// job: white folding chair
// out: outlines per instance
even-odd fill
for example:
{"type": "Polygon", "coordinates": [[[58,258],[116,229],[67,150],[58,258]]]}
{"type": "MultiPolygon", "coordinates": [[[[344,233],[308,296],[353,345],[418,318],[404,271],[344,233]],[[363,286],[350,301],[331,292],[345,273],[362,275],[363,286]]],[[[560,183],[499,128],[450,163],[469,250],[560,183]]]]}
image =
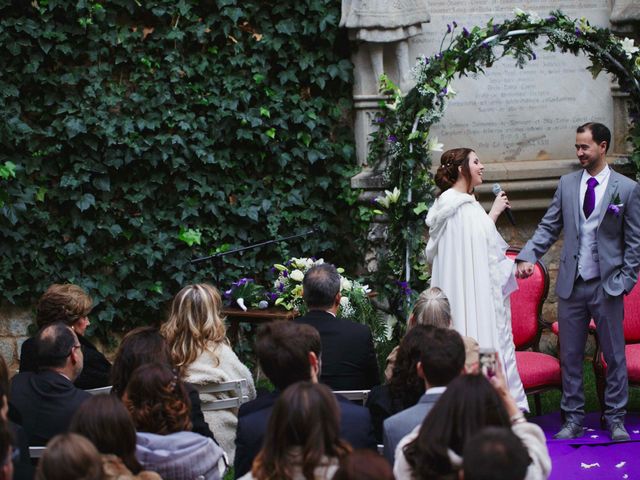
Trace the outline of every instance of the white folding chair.
{"type": "Polygon", "coordinates": [[[342,391],[334,391],[334,394],[340,395],[346,398],[351,401],[356,401],[361,402],[363,406],[366,403],[370,390],[344,390],[342,391]]]}
{"type": "Polygon", "coordinates": [[[84,390],[87,392],[93,395],[101,395],[110,394],[112,389],[112,386],[108,386],[104,387],[101,387],[92,389],[84,390]]]}
{"type": "Polygon", "coordinates": [[[29,446],[29,454],[31,459],[37,459],[41,458],[46,448],[45,446],[29,446]]]}
{"type": "Polygon", "coordinates": [[[239,379],[230,381],[213,384],[199,385],[195,385],[201,397],[201,407],[203,412],[235,408],[239,408],[241,404],[248,401],[248,397],[245,393],[248,389],[246,379],[239,379]],[[209,400],[201,396],[204,394],[215,394],[224,392],[234,392],[235,396],[228,398],[209,400]]]}

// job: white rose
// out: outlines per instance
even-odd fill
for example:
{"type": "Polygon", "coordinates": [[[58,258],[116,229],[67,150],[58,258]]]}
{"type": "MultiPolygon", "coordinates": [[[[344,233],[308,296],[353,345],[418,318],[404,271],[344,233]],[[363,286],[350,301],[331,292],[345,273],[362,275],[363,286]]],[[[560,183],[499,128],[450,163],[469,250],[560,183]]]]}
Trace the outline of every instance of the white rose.
{"type": "Polygon", "coordinates": [[[342,308],[346,308],[349,304],[349,298],[346,296],[342,296],[340,300],[340,304],[342,308]]]}
{"type": "Polygon", "coordinates": [[[294,269],[289,275],[289,277],[293,280],[298,282],[302,282],[304,278],[304,274],[298,269],[294,269]]]}
{"type": "Polygon", "coordinates": [[[349,280],[343,277],[341,279],[341,290],[343,290],[350,291],[352,288],[352,282],[349,280]]]}

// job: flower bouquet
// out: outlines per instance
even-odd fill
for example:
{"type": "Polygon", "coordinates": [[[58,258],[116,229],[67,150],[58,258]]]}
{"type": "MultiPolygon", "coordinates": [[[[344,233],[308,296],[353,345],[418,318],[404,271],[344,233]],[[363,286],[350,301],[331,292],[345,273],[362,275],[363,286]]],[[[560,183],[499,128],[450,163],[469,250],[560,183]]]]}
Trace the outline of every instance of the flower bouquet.
{"type": "Polygon", "coordinates": [[[238,305],[243,311],[247,311],[248,307],[253,307],[263,309],[267,308],[268,304],[265,294],[265,289],[263,286],[259,285],[251,278],[242,278],[234,283],[233,281],[231,288],[224,292],[224,297],[231,306],[238,305]]]}

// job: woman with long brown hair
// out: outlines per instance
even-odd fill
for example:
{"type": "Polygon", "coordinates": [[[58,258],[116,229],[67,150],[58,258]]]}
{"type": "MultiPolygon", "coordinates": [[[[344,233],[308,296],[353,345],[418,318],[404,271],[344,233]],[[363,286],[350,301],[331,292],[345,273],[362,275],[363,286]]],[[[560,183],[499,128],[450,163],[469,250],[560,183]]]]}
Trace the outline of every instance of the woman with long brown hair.
{"type": "Polygon", "coordinates": [[[428,212],[426,220],[430,235],[426,250],[426,258],[432,265],[431,286],[439,287],[449,300],[454,328],[462,335],[477,339],[480,348],[491,348],[498,352],[504,366],[508,386],[521,409],[528,410],[528,404],[515,361],[515,350],[511,328],[510,294],[517,289],[514,262],[506,257],[507,244],[496,229],[495,223],[500,214],[511,205],[503,191],[498,193],[488,215],[474,196],[474,189],[482,183],[484,168],[475,151],[468,148],[456,148],[443,153],[434,181],[442,191],[428,212]]]}
{"type": "Polygon", "coordinates": [[[129,413],[119,398],[114,395],[96,395],[84,402],[74,415],[69,430],[74,433],[80,434],[92,442],[102,456],[103,473],[106,480],[162,480],[156,472],[143,471],[141,466],[136,457],[136,430],[129,413]]]}
{"type": "MultiPolygon", "coordinates": [[[[174,298],[171,304],[168,318],[161,328],[162,335],[166,338],[174,364],[177,366],[184,381],[196,385],[216,384],[239,379],[246,379],[248,389],[244,392],[228,392],[200,395],[203,402],[234,396],[246,395],[251,401],[256,395],[253,379],[250,371],[238,358],[229,345],[223,318],[221,315],[222,303],[221,297],[217,289],[207,284],[194,284],[183,288],[174,298]]],[[[206,412],[204,417],[220,443],[232,462],[235,454],[235,438],[237,423],[237,409],[224,409],[206,412]]]]}
{"type": "Polygon", "coordinates": [[[241,480],[330,480],[338,468],[340,459],[351,451],[351,447],[339,437],[340,427],[340,414],[336,400],[330,389],[325,385],[309,382],[298,382],[285,389],[278,399],[271,414],[262,449],[254,461],[251,472],[242,477],[241,480]]]}

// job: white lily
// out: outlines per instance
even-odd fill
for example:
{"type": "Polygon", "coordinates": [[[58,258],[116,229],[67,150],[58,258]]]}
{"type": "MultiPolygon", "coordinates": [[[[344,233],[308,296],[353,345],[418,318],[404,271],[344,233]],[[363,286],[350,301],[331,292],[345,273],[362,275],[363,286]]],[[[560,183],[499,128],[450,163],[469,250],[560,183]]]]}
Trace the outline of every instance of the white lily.
{"type": "Polygon", "coordinates": [[[438,152],[442,152],[443,150],[444,145],[443,144],[438,142],[438,138],[435,136],[431,138],[430,138],[425,148],[429,151],[438,152]]]}
{"type": "Polygon", "coordinates": [[[637,53],[640,49],[640,48],[634,45],[634,40],[627,37],[620,41],[621,45],[621,46],[627,57],[627,58],[631,59],[635,53],[637,53]]]}
{"type": "Polygon", "coordinates": [[[236,302],[240,308],[244,311],[247,311],[247,307],[245,306],[244,299],[242,298],[238,298],[236,301],[236,302]]]}
{"type": "Polygon", "coordinates": [[[520,8],[516,7],[513,11],[514,15],[519,17],[520,16],[527,16],[527,12],[526,12],[520,8]]]}
{"type": "Polygon", "coordinates": [[[304,278],[304,275],[302,271],[298,269],[294,269],[289,275],[289,277],[293,280],[298,282],[302,282],[304,278]]]}
{"type": "Polygon", "coordinates": [[[343,277],[341,277],[341,290],[350,291],[352,288],[352,282],[349,280],[343,277]]]}
{"type": "Polygon", "coordinates": [[[385,197],[378,197],[374,200],[384,207],[388,209],[391,204],[398,202],[400,195],[400,190],[396,187],[394,187],[393,191],[385,190],[385,197]]]}

